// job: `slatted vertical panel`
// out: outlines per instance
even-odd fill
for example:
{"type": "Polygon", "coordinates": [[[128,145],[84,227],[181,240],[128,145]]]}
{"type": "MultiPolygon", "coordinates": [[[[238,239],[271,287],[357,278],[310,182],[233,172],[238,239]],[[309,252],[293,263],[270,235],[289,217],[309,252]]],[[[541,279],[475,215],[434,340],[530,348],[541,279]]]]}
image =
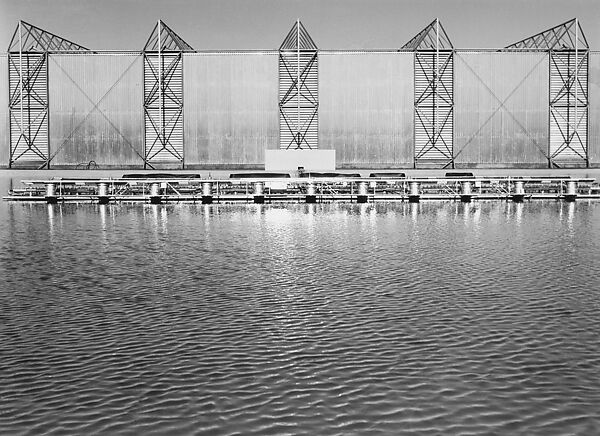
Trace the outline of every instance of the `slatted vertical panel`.
{"type": "Polygon", "coordinates": [[[183,142],[183,65],[181,53],[163,53],[159,54],[144,54],[144,98],[145,120],[145,158],[150,165],[157,163],[177,164],[183,166],[184,157],[183,142]]]}
{"type": "Polygon", "coordinates": [[[43,53],[9,53],[9,94],[10,130],[10,164],[37,165],[47,160],[49,155],[48,142],[48,76],[47,55],[43,53]],[[22,70],[23,78],[22,84],[20,79],[22,70]]]}
{"type": "Polygon", "coordinates": [[[318,149],[318,50],[281,50],[279,56],[280,145],[280,149],[318,149]]]}
{"type": "Polygon", "coordinates": [[[550,52],[550,158],[555,165],[574,164],[586,164],[588,159],[587,141],[588,121],[588,51],[565,51],[557,52],[550,52]]]}
{"type": "Polygon", "coordinates": [[[454,103],[453,80],[453,51],[416,51],[415,56],[414,86],[415,96],[415,164],[436,164],[440,166],[445,166],[453,162],[453,109],[454,103]]]}
{"type": "Polygon", "coordinates": [[[5,54],[0,54],[0,167],[4,168],[8,167],[10,156],[9,114],[8,110],[9,104],[8,67],[8,56],[5,54]]]}
{"type": "Polygon", "coordinates": [[[588,72],[589,70],[588,78],[589,96],[588,100],[589,104],[589,110],[588,117],[589,121],[588,150],[588,154],[590,166],[596,167],[600,167],[600,53],[596,52],[590,52],[588,60],[589,62],[588,72]]]}

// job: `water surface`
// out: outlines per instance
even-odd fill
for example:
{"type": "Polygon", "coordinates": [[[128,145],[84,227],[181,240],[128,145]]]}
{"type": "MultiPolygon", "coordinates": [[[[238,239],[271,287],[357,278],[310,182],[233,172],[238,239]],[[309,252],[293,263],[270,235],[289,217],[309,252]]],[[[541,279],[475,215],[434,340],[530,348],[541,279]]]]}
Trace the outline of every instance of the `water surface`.
{"type": "Polygon", "coordinates": [[[191,434],[230,435],[309,434],[598,434],[600,430],[600,277],[600,202],[579,201],[574,204],[558,202],[507,203],[503,202],[352,205],[186,205],[0,204],[0,357],[0,434],[191,434]]]}

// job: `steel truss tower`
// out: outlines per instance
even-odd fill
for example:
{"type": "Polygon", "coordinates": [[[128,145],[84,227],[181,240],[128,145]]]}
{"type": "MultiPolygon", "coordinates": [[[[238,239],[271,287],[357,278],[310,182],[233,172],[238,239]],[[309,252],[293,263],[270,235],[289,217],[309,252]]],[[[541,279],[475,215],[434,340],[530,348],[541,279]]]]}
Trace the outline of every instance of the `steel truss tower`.
{"type": "Polygon", "coordinates": [[[437,18],[403,46],[402,50],[414,50],[414,167],[426,166],[454,167],[453,134],[454,99],[454,81],[453,46],[441,23],[437,18]]]}
{"type": "Polygon", "coordinates": [[[191,47],[163,22],[159,19],[143,49],[144,63],[144,107],[145,135],[144,166],[153,168],[155,164],[163,164],[174,165],[184,168],[183,100],[183,53],[195,51],[191,47]]]}
{"type": "Polygon", "coordinates": [[[508,46],[507,49],[540,49],[548,51],[550,63],[549,110],[550,133],[549,138],[548,161],[549,167],[560,167],[566,165],[582,165],[589,166],[588,141],[588,74],[589,46],[577,18],[564,23],[508,46]]]}
{"type": "Polygon", "coordinates": [[[48,96],[48,55],[50,51],[57,52],[89,51],[88,49],[23,21],[19,21],[8,48],[9,78],[10,157],[9,167],[22,165],[26,166],[49,167],[50,162],[48,109],[49,105],[48,96]]]}
{"type": "Polygon", "coordinates": [[[299,19],[287,35],[279,49],[279,111],[280,149],[318,149],[318,109],[319,105],[318,92],[318,49],[299,19]]]}

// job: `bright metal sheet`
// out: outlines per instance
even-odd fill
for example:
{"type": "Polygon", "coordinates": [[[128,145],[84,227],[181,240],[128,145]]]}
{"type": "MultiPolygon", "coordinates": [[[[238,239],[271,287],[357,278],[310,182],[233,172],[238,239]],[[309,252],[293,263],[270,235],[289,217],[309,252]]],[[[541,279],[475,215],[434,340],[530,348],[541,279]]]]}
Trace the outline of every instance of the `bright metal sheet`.
{"type": "Polygon", "coordinates": [[[0,167],[7,167],[10,159],[9,113],[8,108],[9,95],[8,90],[8,56],[5,54],[0,54],[0,167]]]}
{"type": "Polygon", "coordinates": [[[184,54],[184,113],[185,157],[186,166],[214,165],[219,166],[237,165],[256,166],[264,165],[264,150],[279,148],[278,78],[278,52],[234,53],[210,53],[184,54]]]}
{"type": "Polygon", "coordinates": [[[547,166],[549,123],[549,62],[547,53],[481,52],[456,52],[455,58],[455,155],[457,164],[469,166],[547,166]]]}
{"type": "Polygon", "coordinates": [[[588,78],[589,100],[589,110],[588,114],[589,120],[588,155],[589,154],[590,165],[600,167],[600,53],[596,52],[591,52],[589,56],[589,73],[588,78]]]}
{"type": "Polygon", "coordinates": [[[338,167],[404,167],[413,165],[414,147],[414,126],[413,53],[384,52],[386,53],[350,52],[330,53],[326,52],[319,55],[319,81],[320,102],[319,111],[319,149],[336,149],[336,159],[338,167]]]}
{"type": "Polygon", "coordinates": [[[122,167],[143,165],[143,64],[141,55],[119,54],[62,54],[49,56],[49,69],[50,91],[49,95],[50,113],[50,152],[54,159],[50,165],[81,166],[93,161],[101,167],[122,167]]]}

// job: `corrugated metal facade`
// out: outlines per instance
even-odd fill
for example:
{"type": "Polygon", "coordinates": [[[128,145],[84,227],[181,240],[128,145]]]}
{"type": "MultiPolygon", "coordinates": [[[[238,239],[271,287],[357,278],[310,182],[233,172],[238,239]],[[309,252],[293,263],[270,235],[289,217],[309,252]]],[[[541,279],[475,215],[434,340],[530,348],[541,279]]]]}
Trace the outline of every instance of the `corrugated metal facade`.
{"type": "Polygon", "coordinates": [[[8,56],[5,54],[0,54],[0,167],[7,167],[10,157],[9,119],[8,102],[9,98],[8,89],[8,56]]]}
{"type": "Polygon", "coordinates": [[[549,123],[549,62],[547,53],[475,52],[456,52],[455,57],[455,155],[457,166],[547,166],[549,123]]]}
{"type": "Polygon", "coordinates": [[[184,54],[184,109],[185,159],[186,167],[198,167],[206,165],[223,166],[260,166],[264,165],[264,149],[279,149],[278,76],[278,56],[276,51],[270,52],[190,54],[184,54]]]}
{"type": "Polygon", "coordinates": [[[53,158],[51,166],[87,164],[92,160],[102,167],[118,166],[122,167],[143,165],[143,84],[142,56],[135,54],[75,54],[71,55],[49,55],[50,105],[50,153],[53,158]]]}
{"type": "Polygon", "coordinates": [[[591,51],[589,59],[589,74],[588,78],[589,94],[589,113],[588,111],[589,121],[588,151],[589,155],[590,165],[600,167],[600,53],[591,51]]]}
{"type": "Polygon", "coordinates": [[[414,128],[413,123],[414,101],[413,78],[414,74],[413,53],[387,52],[376,53],[362,52],[321,52],[319,56],[319,88],[320,94],[319,149],[336,149],[336,159],[338,167],[408,167],[413,165],[414,147],[414,128]]]}

